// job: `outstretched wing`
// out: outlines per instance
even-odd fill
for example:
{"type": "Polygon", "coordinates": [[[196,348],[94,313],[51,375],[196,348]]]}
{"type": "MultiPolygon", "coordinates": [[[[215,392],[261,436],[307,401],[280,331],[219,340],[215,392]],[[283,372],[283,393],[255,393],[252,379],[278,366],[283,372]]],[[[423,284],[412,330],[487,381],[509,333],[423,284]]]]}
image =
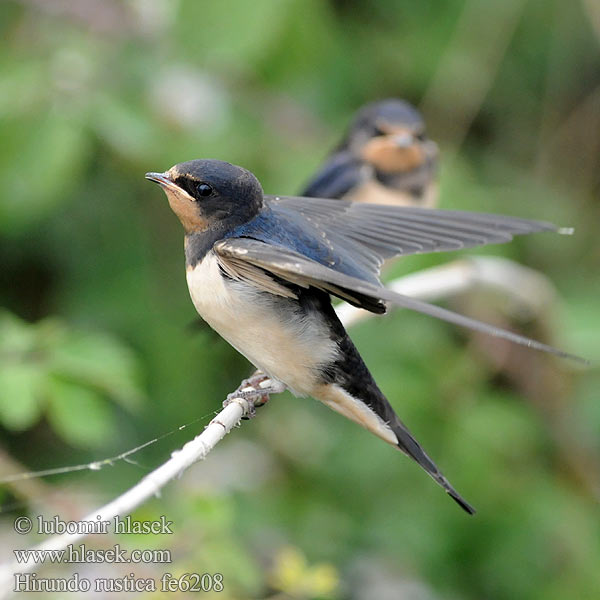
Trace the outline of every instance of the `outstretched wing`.
{"type": "Polygon", "coordinates": [[[347,259],[357,259],[373,273],[377,273],[384,260],[393,256],[454,250],[495,243],[506,243],[516,235],[545,231],[558,231],[557,227],[550,223],[493,214],[357,203],[337,200],[296,197],[276,197],[266,196],[267,202],[276,217],[281,217],[295,222],[297,226],[301,221],[307,233],[331,244],[347,259]]]}
{"type": "Polygon", "coordinates": [[[587,362],[578,357],[514,333],[453,312],[437,306],[396,293],[382,286],[342,273],[283,246],[277,246],[254,239],[244,238],[229,238],[216,243],[213,248],[226,270],[231,276],[242,279],[263,290],[274,293],[270,285],[268,290],[264,285],[265,274],[277,280],[304,287],[314,287],[344,299],[358,306],[364,306],[363,299],[375,303],[383,301],[398,306],[411,309],[446,321],[529,347],[582,362],[587,362]]]}

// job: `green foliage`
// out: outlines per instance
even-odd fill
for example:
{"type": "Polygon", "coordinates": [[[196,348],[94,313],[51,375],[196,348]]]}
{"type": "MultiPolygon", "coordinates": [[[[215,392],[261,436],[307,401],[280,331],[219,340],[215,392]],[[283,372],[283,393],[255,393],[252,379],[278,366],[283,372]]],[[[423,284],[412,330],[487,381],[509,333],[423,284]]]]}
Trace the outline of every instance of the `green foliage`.
{"type": "Polygon", "coordinates": [[[111,398],[129,409],[138,408],[143,395],[141,390],[138,360],[130,350],[109,335],[72,330],[55,319],[47,319],[33,325],[27,323],[8,313],[1,313],[0,321],[0,421],[6,428],[16,431],[30,429],[45,414],[56,431],[65,441],[77,447],[105,446],[115,433],[115,417],[106,397],[111,398]]]}
{"type": "MultiPolygon", "coordinates": [[[[148,470],[197,432],[251,366],[211,331],[193,327],[196,317],[185,286],[180,228],[161,195],[142,175],[194,157],[214,157],[241,164],[255,172],[268,193],[295,193],[337,141],[358,105],[381,97],[401,96],[423,107],[430,134],[442,150],[441,207],[506,213],[549,220],[577,229],[573,237],[540,234],[480,252],[504,255],[544,272],[557,287],[558,301],[540,337],[592,359],[600,359],[598,297],[599,84],[600,62],[597,3],[556,0],[433,1],[271,0],[86,2],[84,11],[72,3],[7,1],[0,5],[0,256],[0,434],[4,448],[26,471],[102,459],[206,416],[130,458],[148,470]]],[[[394,450],[310,399],[277,398],[154,502],[138,511],[138,519],[164,514],[175,523],[176,536],[132,540],[141,547],[170,547],[174,554],[173,572],[223,572],[226,586],[222,598],[355,598],[418,597],[505,600],[596,598],[599,587],[600,523],[597,504],[600,440],[597,368],[577,370],[569,363],[493,343],[495,355],[475,337],[407,310],[360,325],[351,333],[381,388],[451,481],[479,511],[468,520],[419,469],[394,450]]],[[[67,505],[77,504],[76,485],[92,490],[96,504],[139,480],[146,471],[122,462],[98,472],[44,480],[67,505]]],[[[447,261],[448,255],[413,256],[393,266],[386,278],[447,261]]],[[[14,495],[37,507],[45,502],[38,493],[7,485],[0,497],[10,506],[14,495]]],[[[451,301],[456,310],[483,310],[479,297],[451,301]]],[[[166,565],[144,565],[157,578],[166,565]]],[[[0,477],[9,464],[0,451],[0,477]]],[[[0,526],[13,532],[8,517],[0,526]]]]}

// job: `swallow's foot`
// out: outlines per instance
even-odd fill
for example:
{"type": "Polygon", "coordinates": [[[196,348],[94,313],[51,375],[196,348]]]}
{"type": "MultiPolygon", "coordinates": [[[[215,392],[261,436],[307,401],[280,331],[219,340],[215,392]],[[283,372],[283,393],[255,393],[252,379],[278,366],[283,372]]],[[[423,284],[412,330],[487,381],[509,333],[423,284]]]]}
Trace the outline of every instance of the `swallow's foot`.
{"type": "Polygon", "coordinates": [[[248,411],[242,418],[247,420],[255,416],[256,408],[262,406],[268,402],[270,394],[280,393],[286,390],[285,384],[271,378],[258,370],[250,378],[243,380],[236,391],[228,395],[226,399],[223,403],[224,407],[236,398],[242,398],[246,400],[248,404],[248,411]]]}

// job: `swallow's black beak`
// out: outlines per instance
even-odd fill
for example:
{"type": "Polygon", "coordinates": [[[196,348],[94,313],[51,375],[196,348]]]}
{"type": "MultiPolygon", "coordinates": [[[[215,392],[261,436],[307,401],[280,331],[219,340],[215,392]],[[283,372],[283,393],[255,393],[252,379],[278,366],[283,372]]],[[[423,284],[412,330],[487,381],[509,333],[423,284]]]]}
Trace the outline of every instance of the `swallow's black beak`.
{"type": "Polygon", "coordinates": [[[159,184],[162,188],[166,190],[168,189],[173,190],[182,191],[180,188],[171,178],[169,171],[163,173],[149,172],[145,174],[145,178],[149,180],[159,184]]]}
{"type": "Polygon", "coordinates": [[[170,178],[167,173],[149,172],[145,174],[145,178],[149,180],[157,183],[162,186],[173,186],[174,182],[170,178]]]}

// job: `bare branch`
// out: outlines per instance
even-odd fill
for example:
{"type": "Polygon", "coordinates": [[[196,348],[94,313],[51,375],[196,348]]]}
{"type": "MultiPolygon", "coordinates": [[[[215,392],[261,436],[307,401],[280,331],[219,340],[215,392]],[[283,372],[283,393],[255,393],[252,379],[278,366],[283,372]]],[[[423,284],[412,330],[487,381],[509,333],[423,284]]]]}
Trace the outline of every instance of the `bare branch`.
{"type": "MultiPolygon", "coordinates": [[[[202,433],[173,453],[169,460],[147,475],[136,485],[106,505],[84,517],[80,520],[93,522],[111,520],[115,517],[129,514],[148,499],[159,494],[161,489],[170,481],[180,475],[183,471],[196,462],[203,459],[226,434],[239,423],[241,418],[249,411],[250,403],[242,397],[233,397],[222,411],[213,419],[202,433]]],[[[24,573],[35,569],[38,564],[31,560],[25,563],[11,562],[0,567],[0,598],[8,597],[12,591],[14,573],[24,573]]],[[[55,535],[33,549],[39,550],[61,550],[85,537],[84,533],[55,535]]]]}
{"type": "MultiPolygon", "coordinates": [[[[539,315],[555,301],[555,290],[550,281],[543,275],[532,269],[500,257],[484,256],[476,256],[457,260],[450,263],[415,272],[388,283],[387,287],[398,293],[420,300],[433,301],[442,299],[474,289],[491,289],[501,293],[511,300],[521,309],[525,309],[533,315],[539,315]]],[[[336,308],[336,312],[347,328],[370,317],[371,313],[343,303],[336,308]]]]}

